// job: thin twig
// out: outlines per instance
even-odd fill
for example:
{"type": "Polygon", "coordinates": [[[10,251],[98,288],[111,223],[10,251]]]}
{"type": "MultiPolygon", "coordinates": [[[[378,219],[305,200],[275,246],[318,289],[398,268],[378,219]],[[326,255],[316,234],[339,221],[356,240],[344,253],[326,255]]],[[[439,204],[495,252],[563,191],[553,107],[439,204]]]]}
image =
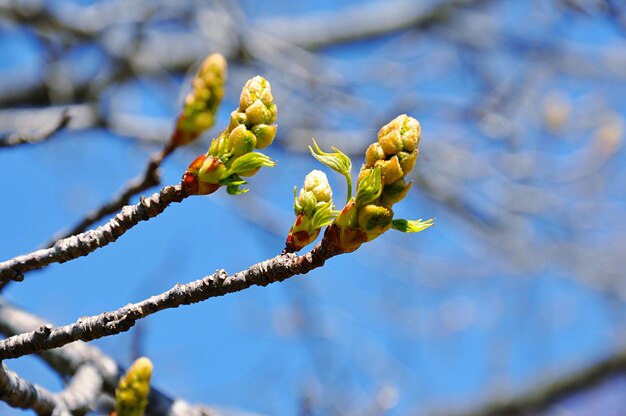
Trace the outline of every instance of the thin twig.
{"type": "Polygon", "coordinates": [[[49,125],[44,127],[38,131],[30,133],[18,132],[8,134],[4,136],[0,137],[0,147],[10,147],[25,144],[33,144],[42,142],[50,138],[55,134],[67,126],[71,119],[68,110],[64,108],[59,118],[49,125]]]}
{"type": "Polygon", "coordinates": [[[131,198],[140,193],[160,184],[161,180],[158,170],[163,161],[173,150],[172,146],[167,146],[162,150],[152,155],[142,175],[128,182],[121,192],[110,201],[101,206],[97,209],[89,213],[77,224],[69,230],[53,237],[45,246],[49,248],[52,247],[59,241],[78,234],[86,230],[93,224],[106,216],[116,212],[129,203],[131,198]]]}
{"type": "Polygon", "coordinates": [[[302,256],[291,254],[280,255],[252,266],[248,269],[230,276],[223,270],[218,270],[213,274],[187,284],[178,284],[168,291],[137,303],[128,305],[113,311],[90,317],[81,318],[73,324],[55,328],[50,325],[44,325],[35,330],[0,341],[0,360],[14,358],[55,348],[80,340],[87,341],[127,331],[139,320],[161,310],[192,304],[211,298],[243,290],[254,285],[266,286],[271,283],[281,281],[298,274],[304,274],[315,268],[323,266],[325,261],[336,254],[329,250],[323,239],[312,251],[302,256]]]}
{"type": "Polygon", "coordinates": [[[81,234],[57,241],[52,247],[35,251],[0,263],[0,284],[10,280],[19,281],[23,280],[23,273],[32,270],[42,268],[52,263],[62,263],[88,254],[115,241],[126,232],[139,223],[159,215],[173,202],[182,202],[188,195],[179,185],[165,187],[148,198],[144,198],[136,205],[126,206],[110,221],[94,230],[87,231],[81,234]]]}
{"type": "Polygon", "coordinates": [[[564,376],[548,384],[542,386],[516,397],[487,404],[483,407],[465,413],[461,412],[455,416],[520,416],[537,414],[553,405],[564,398],[574,395],[579,392],[588,390],[613,376],[626,373],[626,350],[622,350],[603,360],[572,374],[564,376]]]}

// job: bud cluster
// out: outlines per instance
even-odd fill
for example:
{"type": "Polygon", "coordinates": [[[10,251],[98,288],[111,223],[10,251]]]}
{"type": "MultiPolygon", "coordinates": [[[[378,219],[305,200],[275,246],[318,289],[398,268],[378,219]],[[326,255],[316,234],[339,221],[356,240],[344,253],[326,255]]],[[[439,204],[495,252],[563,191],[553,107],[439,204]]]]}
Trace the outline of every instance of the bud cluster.
{"type": "Polygon", "coordinates": [[[417,159],[421,130],[419,122],[415,119],[406,115],[400,115],[379,130],[377,142],[369,146],[366,152],[366,162],[360,170],[357,182],[357,190],[355,198],[351,198],[325,233],[325,241],[331,249],[338,252],[350,252],[355,250],[363,243],[373,240],[392,227],[404,232],[418,232],[432,225],[432,221],[420,221],[394,220],[392,205],[404,199],[413,182],[406,183],[406,176],[413,168],[417,159]]]}
{"type": "Polygon", "coordinates": [[[151,361],[145,357],[141,357],[135,361],[124,376],[120,380],[116,392],[116,412],[112,413],[116,416],[142,416],[147,405],[150,388],[150,381],[153,367],[151,361]]]}
{"type": "Polygon", "coordinates": [[[262,166],[275,166],[269,157],[257,152],[252,152],[256,149],[263,149],[271,144],[275,136],[277,127],[275,123],[277,110],[273,100],[270,83],[261,76],[256,76],[246,82],[241,94],[239,108],[231,113],[230,123],[227,129],[223,131],[213,140],[207,153],[198,157],[188,168],[182,179],[182,183],[188,193],[200,195],[209,194],[213,192],[223,185],[227,186],[228,193],[235,194],[246,192],[246,189],[240,189],[239,186],[247,183],[241,178],[254,175],[262,166]]]}
{"type": "Polygon", "coordinates": [[[225,58],[220,54],[212,54],[205,59],[192,81],[192,89],[186,96],[183,109],[177,121],[176,127],[170,141],[170,146],[175,147],[185,145],[193,141],[205,131],[214,125],[217,109],[224,95],[224,85],[226,80],[227,66],[225,58]]]}
{"type": "Polygon", "coordinates": [[[294,187],[294,209],[296,216],[294,223],[288,234],[286,242],[286,249],[293,252],[298,251],[315,240],[320,232],[321,228],[331,223],[334,215],[332,196],[332,191],[325,173],[318,170],[312,170],[305,178],[303,187],[297,195],[297,188],[294,187]]]}

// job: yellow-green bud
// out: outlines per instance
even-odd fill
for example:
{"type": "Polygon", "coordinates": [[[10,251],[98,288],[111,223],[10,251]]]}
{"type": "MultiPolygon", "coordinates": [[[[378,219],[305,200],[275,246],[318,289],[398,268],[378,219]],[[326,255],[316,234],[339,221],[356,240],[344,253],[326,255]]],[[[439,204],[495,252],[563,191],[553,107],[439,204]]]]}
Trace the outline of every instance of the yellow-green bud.
{"type": "Polygon", "coordinates": [[[261,100],[262,104],[268,107],[273,104],[273,96],[272,96],[270,83],[261,76],[256,76],[247,81],[242,91],[240,98],[240,103],[239,107],[241,111],[245,111],[250,106],[257,100],[261,100]]]}
{"type": "Polygon", "coordinates": [[[375,163],[375,166],[381,166],[381,173],[384,185],[389,185],[404,177],[404,173],[402,169],[397,156],[393,156],[390,160],[380,160],[375,163]]]}
{"type": "Polygon", "coordinates": [[[360,208],[358,214],[358,220],[361,231],[362,230],[366,233],[368,242],[376,238],[389,229],[392,225],[393,215],[393,211],[387,207],[370,204],[360,208]]]}
{"type": "Polygon", "coordinates": [[[226,76],[227,66],[225,58],[219,54],[213,54],[206,58],[192,81],[192,89],[185,98],[183,111],[178,119],[176,127],[170,142],[175,146],[184,145],[194,140],[205,130],[213,126],[215,122],[215,114],[224,94],[224,87],[226,76]]]}
{"type": "Polygon", "coordinates": [[[412,181],[407,184],[403,178],[391,184],[384,186],[380,199],[381,204],[389,207],[405,198],[405,197],[412,185],[412,181]]]}
{"type": "Polygon", "coordinates": [[[366,163],[366,167],[370,168],[373,167],[376,161],[385,159],[385,154],[380,144],[378,143],[373,143],[367,148],[365,157],[366,163]]]}
{"type": "Polygon", "coordinates": [[[244,112],[239,112],[236,110],[231,113],[230,118],[230,122],[229,127],[228,129],[232,131],[234,129],[238,126],[244,124],[242,125],[247,125],[248,121],[247,117],[244,112]]]}
{"type": "Polygon", "coordinates": [[[317,202],[329,202],[332,198],[332,190],[328,181],[327,177],[325,173],[319,170],[313,170],[305,177],[304,184],[304,190],[309,191],[315,196],[317,202]]]}
{"type": "Polygon", "coordinates": [[[277,125],[275,124],[270,125],[264,124],[259,124],[252,127],[252,132],[256,137],[256,149],[263,149],[270,145],[273,141],[275,137],[277,129],[277,125]]]}
{"type": "Polygon", "coordinates": [[[415,151],[419,143],[421,134],[421,126],[417,120],[404,114],[397,117],[386,125],[381,128],[378,134],[378,140],[387,155],[392,155],[402,150],[409,152],[415,151]]]}
{"type": "Polygon", "coordinates": [[[150,389],[150,381],[153,367],[151,362],[148,358],[142,357],[135,361],[124,376],[119,382],[116,392],[116,412],[117,416],[142,416],[148,401],[148,396],[150,389]]]}
{"type": "Polygon", "coordinates": [[[409,153],[403,152],[399,152],[397,156],[399,160],[401,168],[405,176],[412,171],[415,165],[419,153],[418,148],[409,153]]]}
{"type": "Polygon", "coordinates": [[[404,130],[402,134],[403,146],[403,150],[410,152],[416,150],[421,138],[421,127],[419,122],[415,119],[407,116],[404,125],[404,130]]]}
{"type": "Polygon", "coordinates": [[[378,141],[382,149],[386,155],[394,155],[402,150],[403,144],[402,138],[399,131],[395,129],[383,136],[379,136],[378,141]]]}
{"type": "Polygon", "coordinates": [[[230,132],[229,141],[231,146],[232,152],[232,157],[237,157],[250,152],[256,147],[257,141],[255,136],[252,132],[247,129],[245,125],[240,125],[230,132]]]}

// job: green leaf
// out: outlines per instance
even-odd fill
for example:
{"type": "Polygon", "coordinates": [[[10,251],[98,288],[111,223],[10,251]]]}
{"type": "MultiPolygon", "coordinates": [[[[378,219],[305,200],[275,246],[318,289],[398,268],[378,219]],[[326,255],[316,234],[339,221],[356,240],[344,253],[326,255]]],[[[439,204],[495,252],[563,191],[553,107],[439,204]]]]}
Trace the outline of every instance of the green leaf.
{"type": "Polygon", "coordinates": [[[271,167],[277,165],[269,157],[261,153],[255,152],[251,152],[243,155],[235,159],[232,163],[228,171],[228,175],[235,174],[243,174],[247,173],[264,166],[271,167]]]}
{"type": "Polygon", "coordinates": [[[411,233],[420,232],[434,225],[434,219],[430,219],[425,221],[420,220],[414,220],[398,219],[392,221],[392,228],[399,231],[407,233],[411,233]]]}
{"type": "Polygon", "coordinates": [[[241,185],[230,185],[226,187],[227,193],[230,195],[239,195],[245,193],[246,193],[250,190],[247,188],[242,188],[238,187],[241,185]]]}
{"type": "Polygon", "coordinates": [[[317,201],[313,192],[302,189],[298,197],[298,202],[302,210],[297,213],[303,213],[306,215],[310,215],[314,210],[316,206],[317,201]]]}
{"type": "Polygon", "coordinates": [[[333,220],[336,214],[335,213],[332,202],[326,202],[316,208],[315,214],[311,220],[312,228],[317,229],[329,225],[333,220]]]}
{"type": "Polygon", "coordinates": [[[332,153],[324,153],[313,138],[313,147],[309,146],[309,149],[313,157],[328,167],[344,176],[346,179],[348,188],[347,193],[347,200],[351,199],[352,189],[351,169],[352,165],[350,158],[335,147],[331,148],[336,152],[332,153]]]}
{"type": "Polygon", "coordinates": [[[370,203],[379,198],[383,188],[381,176],[381,169],[379,166],[371,168],[366,176],[358,183],[355,201],[357,208],[361,207],[370,203]]]}

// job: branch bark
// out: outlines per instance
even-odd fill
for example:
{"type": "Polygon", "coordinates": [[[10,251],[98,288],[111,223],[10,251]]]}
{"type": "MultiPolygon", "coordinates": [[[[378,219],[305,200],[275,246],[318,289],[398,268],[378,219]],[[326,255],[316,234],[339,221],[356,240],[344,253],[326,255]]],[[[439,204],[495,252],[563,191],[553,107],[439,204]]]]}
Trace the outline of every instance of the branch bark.
{"type": "MultiPolygon", "coordinates": [[[[59,374],[68,377],[73,376],[87,364],[97,369],[98,373],[102,379],[102,391],[110,396],[114,396],[119,377],[126,372],[115,361],[95,347],[82,342],[77,342],[55,349],[44,351],[39,354],[44,361],[59,374]]],[[[219,416],[228,414],[203,405],[192,405],[183,400],[171,398],[152,386],[149,398],[149,403],[145,413],[150,416],[219,416]]],[[[7,302],[0,298],[0,332],[8,336],[24,333],[45,325],[49,325],[48,322],[7,302]]]]}
{"type": "Polygon", "coordinates": [[[4,283],[10,280],[19,281],[23,280],[23,273],[32,270],[42,268],[53,263],[62,263],[88,254],[115,241],[121,236],[141,221],[145,221],[160,214],[173,202],[182,202],[188,195],[179,185],[165,187],[159,192],[154,194],[149,198],[143,198],[138,204],[131,206],[126,206],[113,218],[107,223],[95,229],[56,242],[52,247],[35,251],[0,263],[0,283],[4,283]]]}
{"type": "Polygon", "coordinates": [[[54,328],[50,325],[44,325],[33,331],[8,338],[0,342],[0,360],[14,358],[60,347],[78,340],[87,341],[127,331],[139,320],[159,311],[199,302],[211,298],[243,290],[254,285],[265,286],[271,283],[282,281],[297,274],[304,274],[315,268],[323,266],[326,260],[335,255],[322,240],[312,251],[304,255],[286,254],[255,264],[248,269],[230,276],[223,270],[218,270],[213,274],[187,284],[178,284],[166,292],[134,304],[130,304],[117,310],[90,317],[81,318],[72,324],[54,328]]]}

